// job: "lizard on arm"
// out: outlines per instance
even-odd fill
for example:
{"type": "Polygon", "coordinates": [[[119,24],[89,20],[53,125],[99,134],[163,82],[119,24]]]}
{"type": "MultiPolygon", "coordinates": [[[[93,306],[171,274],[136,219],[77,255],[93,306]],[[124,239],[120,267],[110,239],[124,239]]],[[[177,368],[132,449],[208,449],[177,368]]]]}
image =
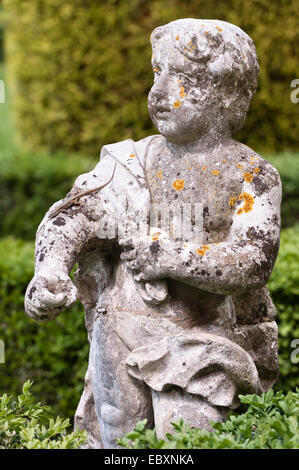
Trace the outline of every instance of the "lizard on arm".
{"type": "Polygon", "coordinates": [[[69,276],[72,269],[82,248],[86,242],[96,237],[97,223],[99,219],[99,209],[101,198],[101,190],[110,184],[114,176],[116,167],[111,164],[111,159],[106,158],[97,165],[94,170],[77,178],[69,196],[53,205],[43,219],[38,229],[36,239],[35,268],[35,274],[27,289],[25,299],[25,308],[29,316],[40,321],[49,321],[59,315],[64,308],[68,307],[77,300],[77,290],[69,276]],[[94,181],[99,181],[104,183],[94,185],[94,181]],[[80,207],[76,204],[80,201],[80,207]]]}

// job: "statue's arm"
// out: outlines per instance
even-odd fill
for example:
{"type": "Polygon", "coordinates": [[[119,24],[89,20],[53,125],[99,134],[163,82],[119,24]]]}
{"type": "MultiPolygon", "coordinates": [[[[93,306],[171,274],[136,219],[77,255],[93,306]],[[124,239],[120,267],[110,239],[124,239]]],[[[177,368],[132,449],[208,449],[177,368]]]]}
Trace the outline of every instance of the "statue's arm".
{"type": "Polygon", "coordinates": [[[92,193],[80,198],[78,205],[72,205],[65,210],[61,211],[54,217],[52,215],[55,211],[74,195],[79,194],[103,183],[110,177],[113,170],[113,162],[107,161],[97,165],[93,171],[82,175],[77,178],[71,191],[65,200],[59,201],[50,208],[39,226],[36,237],[35,260],[35,274],[27,289],[25,297],[25,308],[29,316],[42,321],[52,320],[66,307],[76,301],[77,295],[76,289],[69,276],[70,272],[75,264],[78,256],[87,242],[96,237],[96,232],[101,211],[101,191],[92,193]]]}
{"type": "Polygon", "coordinates": [[[268,280],[273,269],[279,248],[280,223],[281,184],[278,172],[270,165],[268,177],[269,185],[263,190],[259,189],[254,194],[253,187],[244,186],[243,190],[244,198],[241,205],[237,208],[233,217],[230,233],[226,241],[218,244],[209,244],[207,249],[201,250],[193,246],[188,257],[182,255],[182,251],[173,258],[174,262],[168,267],[168,273],[170,277],[187,283],[202,290],[223,294],[231,294],[238,293],[264,286],[268,280]],[[241,207],[245,207],[242,212],[238,213],[241,207]]]}
{"type": "Polygon", "coordinates": [[[146,281],[160,279],[171,278],[205,291],[230,295],[261,287],[265,285],[273,269],[279,247],[280,223],[281,184],[278,172],[268,163],[266,178],[263,178],[263,184],[256,186],[244,183],[242,204],[235,210],[229,235],[225,241],[220,243],[213,243],[203,246],[179,242],[174,242],[171,238],[165,237],[153,242],[151,237],[139,239],[119,241],[125,251],[121,254],[121,258],[134,273],[136,281],[146,281]],[[240,207],[245,207],[242,212],[238,214],[240,207]]]}

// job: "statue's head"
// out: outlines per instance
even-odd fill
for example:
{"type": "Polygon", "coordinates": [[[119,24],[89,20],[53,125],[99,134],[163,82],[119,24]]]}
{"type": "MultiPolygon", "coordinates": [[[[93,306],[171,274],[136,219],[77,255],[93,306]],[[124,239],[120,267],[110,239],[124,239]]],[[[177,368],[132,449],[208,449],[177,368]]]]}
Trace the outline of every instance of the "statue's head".
{"type": "Polygon", "coordinates": [[[149,113],[155,126],[162,135],[175,142],[187,142],[195,140],[208,132],[215,139],[225,132],[230,135],[238,131],[243,124],[252,98],[256,90],[259,67],[253,42],[249,36],[239,28],[226,22],[213,20],[183,19],[174,21],[164,26],[156,28],[151,35],[151,40],[153,51],[152,63],[154,74],[154,84],[149,93],[148,102],[149,113]]]}

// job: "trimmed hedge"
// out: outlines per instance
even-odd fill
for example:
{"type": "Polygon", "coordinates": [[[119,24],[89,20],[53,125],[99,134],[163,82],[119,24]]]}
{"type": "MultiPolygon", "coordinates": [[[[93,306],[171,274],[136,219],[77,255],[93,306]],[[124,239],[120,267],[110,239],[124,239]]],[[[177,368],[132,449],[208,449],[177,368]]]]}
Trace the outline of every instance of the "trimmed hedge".
{"type": "Polygon", "coordinates": [[[60,152],[54,155],[25,153],[16,150],[12,152],[0,152],[0,211],[1,215],[0,222],[0,232],[1,236],[13,235],[20,238],[31,240],[35,238],[35,234],[39,224],[47,211],[52,204],[66,195],[71,188],[74,180],[78,175],[91,170],[97,163],[87,159],[81,158],[77,155],[71,156],[60,152]]]}
{"type": "Polygon", "coordinates": [[[294,350],[291,346],[292,340],[299,339],[299,225],[283,230],[281,234],[281,245],[277,261],[268,285],[274,302],[277,309],[277,319],[279,326],[279,345],[280,377],[275,389],[289,390],[299,385],[299,363],[295,364],[291,362],[291,354],[294,350]]]}
{"type": "Polygon", "coordinates": [[[9,68],[8,83],[11,88],[18,132],[22,141],[32,148],[46,147],[53,151],[60,149],[95,156],[102,145],[130,137],[138,139],[154,132],[147,112],[146,97],[152,82],[149,36],[154,27],[182,17],[215,18],[233,23],[244,29],[255,40],[261,68],[258,94],[254,100],[244,129],[239,134],[239,139],[260,152],[296,149],[298,145],[297,127],[299,107],[290,102],[290,83],[297,75],[296,51],[298,40],[297,0],[283,0],[277,3],[270,0],[254,0],[245,2],[241,0],[171,0],[167,2],[136,0],[91,0],[87,3],[83,0],[26,0],[3,0],[6,16],[6,51],[9,68]]]}
{"type": "MultiPolygon", "coordinates": [[[[39,324],[25,316],[23,305],[25,289],[33,274],[34,250],[33,243],[9,238],[0,240],[0,338],[6,342],[6,364],[0,364],[0,376],[1,392],[17,393],[21,384],[29,378],[35,382],[34,393],[40,401],[54,406],[55,412],[72,418],[83,387],[83,380],[88,358],[88,346],[83,317],[83,307],[79,304],[66,311],[53,322],[39,324]]],[[[273,298],[278,310],[280,361],[280,378],[277,387],[288,391],[298,385],[299,364],[292,364],[290,359],[292,339],[299,338],[299,289],[299,225],[282,231],[281,246],[277,262],[269,284],[273,298]]]]}

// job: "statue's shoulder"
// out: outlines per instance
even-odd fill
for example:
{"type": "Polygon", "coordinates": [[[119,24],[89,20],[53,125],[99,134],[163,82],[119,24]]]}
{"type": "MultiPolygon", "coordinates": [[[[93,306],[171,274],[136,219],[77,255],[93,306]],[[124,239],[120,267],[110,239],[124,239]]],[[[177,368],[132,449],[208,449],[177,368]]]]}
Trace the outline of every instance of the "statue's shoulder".
{"type": "Polygon", "coordinates": [[[281,181],[279,173],[275,167],[268,161],[252,149],[246,145],[237,141],[233,141],[229,147],[228,152],[231,156],[232,163],[233,163],[244,172],[251,173],[254,177],[254,181],[258,194],[269,190],[274,187],[281,188],[281,181]]]}
{"type": "Polygon", "coordinates": [[[149,136],[137,141],[130,139],[126,139],[126,140],[106,145],[102,148],[100,156],[100,161],[108,156],[113,158],[124,164],[128,163],[135,158],[142,163],[149,148],[152,144],[156,145],[165,140],[166,139],[162,136],[158,134],[156,135],[149,136]]]}

